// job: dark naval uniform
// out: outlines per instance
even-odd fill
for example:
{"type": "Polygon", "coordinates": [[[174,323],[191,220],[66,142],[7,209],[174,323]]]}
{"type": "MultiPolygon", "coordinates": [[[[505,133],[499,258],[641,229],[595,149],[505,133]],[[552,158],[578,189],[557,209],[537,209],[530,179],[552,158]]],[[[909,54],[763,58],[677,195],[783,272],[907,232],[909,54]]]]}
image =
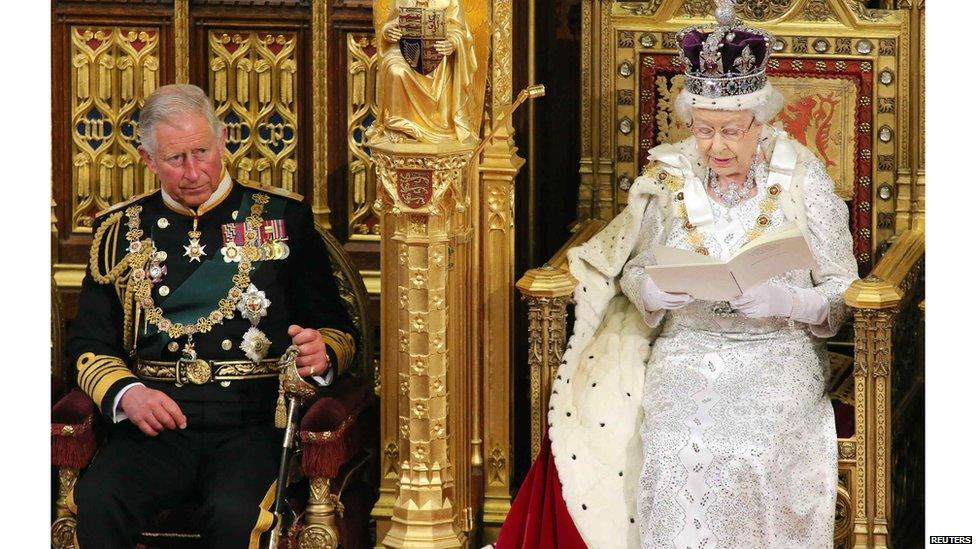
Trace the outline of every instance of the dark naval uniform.
{"type": "Polygon", "coordinates": [[[166,201],[159,190],[111,208],[95,221],[92,255],[67,343],[67,355],[78,367],[78,382],[112,425],[108,439],[79,480],[72,497],[78,513],[78,537],[82,547],[132,547],[155,513],[191,498],[202,502],[207,547],[252,547],[269,527],[282,434],[274,425],[278,388],[277,360],[292,342],[286,331],[291,324],[320,330],[335,376],[351,363],[355,351],[352,325],[338,292],[325,243],[316,232],[310,208],[289,192],[234,181],[217,188],[220,195],[193,216],[191,211],[166,201]],[[116,397],[135,382],[168,394],[187,416],[187,429],[165,430],[151,438],[120,416],[116,397]]]}

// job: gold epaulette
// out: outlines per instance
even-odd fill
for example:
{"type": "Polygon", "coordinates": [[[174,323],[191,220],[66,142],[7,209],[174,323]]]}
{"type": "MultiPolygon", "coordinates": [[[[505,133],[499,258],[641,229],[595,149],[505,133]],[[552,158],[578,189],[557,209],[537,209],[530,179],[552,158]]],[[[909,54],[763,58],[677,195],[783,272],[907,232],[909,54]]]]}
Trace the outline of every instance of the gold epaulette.
{"type": "Polygon", "coordinates": [[[97,218],[124,208],[134,203],[151,196],[161,191],[158,189],[157,189],[136,195],[125,201],[117,203],[97,213],[95,216],[97,218]]]}
{"type": "Polygon", "coordinates": [[[263,192],[299,201],[303,201],[304,197],[303,195],[282,188],[269,185],[265,185],[259,182],[246,180],[237,180],[242,186],[263,192]]]}
{"type": "Polygon", "coordinates": [[[642,176],[651,177],[667,187],[671,192],[678,192],[683,188],[684,184],[683,178],[674,175],[670,173],[662,166],[660,162],[652,161],[642,170],[642,176]]]}

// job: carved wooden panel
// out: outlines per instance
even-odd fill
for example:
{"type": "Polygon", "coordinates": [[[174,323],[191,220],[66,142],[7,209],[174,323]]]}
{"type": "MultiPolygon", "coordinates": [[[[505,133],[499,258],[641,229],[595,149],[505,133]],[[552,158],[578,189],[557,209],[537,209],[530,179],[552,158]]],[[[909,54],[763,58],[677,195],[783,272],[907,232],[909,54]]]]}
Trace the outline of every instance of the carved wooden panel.
{"type": "Polygon", "coordinates": [[[137,136],[139,112],[145,99],[159,84],[159,27],[77,25],[70,27],[70,93],[71,161],[70,232],[89,233],[95,214],[114,203],[156,187],[155,177],[139,161],[137,136]]]}
{"type": "Polygon", "coordinates": [[[348,226],[351,239],[379,239],[379,219],[372,209],[376,196],[375,170],[364,140],[365,131],[376,117],[376,60],[377,46],[375,37],[370,33],[349,32],[346,36],[347,81],[346,108],[346,134],[348,170],[348,226]]]}
{"type": "Polygon", "coordinates": [[[297,156],[299,137],[298,102],[300,81],[298,77],[298,39],[296,33],[259,30],[210,30],[208,34],[209,58],[208,87],[218,116],[227,125],[227,160],[233,174],[236,178],[254,180],[295,191],[299,167],[297,156]]]}

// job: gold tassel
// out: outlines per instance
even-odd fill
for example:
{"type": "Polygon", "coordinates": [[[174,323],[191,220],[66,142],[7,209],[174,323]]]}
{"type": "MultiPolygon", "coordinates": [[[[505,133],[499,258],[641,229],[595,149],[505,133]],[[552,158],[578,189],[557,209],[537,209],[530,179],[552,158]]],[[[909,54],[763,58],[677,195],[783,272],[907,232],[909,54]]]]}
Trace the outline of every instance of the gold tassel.
{"type": "Polygon", "coordinates": [[[279,383],[279,390],[275,413],[275,424],[276,428],[283,429],[287,427],[287,413],[285,403],[283,382],[280,378],[279,383]]]}

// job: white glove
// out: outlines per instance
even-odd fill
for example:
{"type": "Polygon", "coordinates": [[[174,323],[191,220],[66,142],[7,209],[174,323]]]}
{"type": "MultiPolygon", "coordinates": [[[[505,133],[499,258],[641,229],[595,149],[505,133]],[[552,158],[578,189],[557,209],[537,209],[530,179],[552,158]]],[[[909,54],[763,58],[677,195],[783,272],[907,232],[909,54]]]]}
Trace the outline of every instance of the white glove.
{"type": "Polygon", "coordinates": [[[665,292],[657,287],[653,281],[648,275],[645,280],[641,293],[643,303],[646,310],[651,312],[663,309],[673,310],[678,309],[692,302],[694,298],[688,294],[680,293],[673,293],[665,292]]]}
{"type": "Polygon", "coordinates": [[[805,288],[785,288],[764,283],[746,291],[746,292],[730,301],[730,305],[735,309],[750,318],[785,317],[798,321],[816,325],[822,324],[826,320],[828,305],[826,298],[814,290],[805,288]]]}

